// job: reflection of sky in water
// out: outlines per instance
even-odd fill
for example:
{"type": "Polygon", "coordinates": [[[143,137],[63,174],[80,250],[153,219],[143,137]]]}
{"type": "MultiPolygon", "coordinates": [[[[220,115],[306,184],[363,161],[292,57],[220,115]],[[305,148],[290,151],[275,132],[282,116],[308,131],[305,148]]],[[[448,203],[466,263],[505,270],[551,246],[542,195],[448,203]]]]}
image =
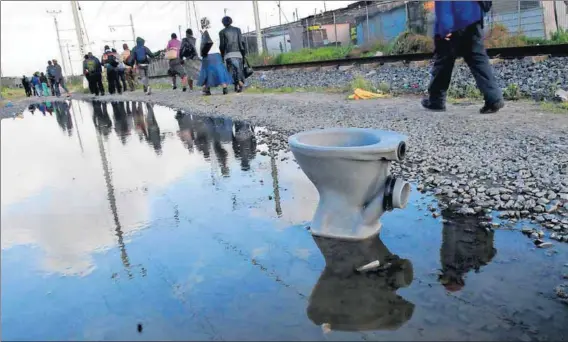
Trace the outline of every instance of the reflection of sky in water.
{"type": "Polygon", "coordinates": [[[390,278],[360,279],[358,297],[348,297],[350,309],[366,298],[378,305],[365,307],[359,314],[336,303],[353,282],[326,274],[324,256],[305,228],[317,203],[317,192],[288,155],[256,156],[256,144],[246,138],[249,127],[226,120],[187,116],[178,123],[172,111],[155,105],[153,118],[145,105],[127,108],[109,104],[96,110],[95,121],[103,134],[101,140],[110,173],[105,177],[91,106],[74,103],[70,118],[27,114],[24,119],[2,121],[2,287],[2,339],[68,339],[187,340],[195,339],[344,340],[524,339],[539,336],[561,339],[568,316],[563,305],[540,293],[557,284],[558,261],[566,256],[566,248],[548,257],[540,250],[531,252],[528,240],[516,232],[496,232],[495,237],[466,231],[476,223],[442,225],[440,220],[424,215],[422,195],[413,192],[408,209],[384,215],[381,236],[387,251],[411,262],[415,277],[408,287],[391,286],[390,278]],[[441,281],[457,280],[466,284],[454,292],[447,292],[441,281]],[[333,321],[332,332],[324,336],[319,319],[333,321]],[[344,329],[376,329],[363,332],[337,331],[343,324],[344,329]],[[137,333],[136,324],[143,324],[143,333],[137,333]]]}

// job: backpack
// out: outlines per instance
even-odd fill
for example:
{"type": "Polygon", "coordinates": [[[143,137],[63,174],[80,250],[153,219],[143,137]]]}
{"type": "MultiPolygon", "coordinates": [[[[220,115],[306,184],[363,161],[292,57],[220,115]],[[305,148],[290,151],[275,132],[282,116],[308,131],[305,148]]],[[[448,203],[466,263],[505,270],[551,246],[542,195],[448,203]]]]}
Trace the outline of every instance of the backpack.
{"type": "Polygon", "coordinates": [[[484,12],[487,13],[491,10],[492,6],[492,1],[478,1],[478,3],[481,7],[484,12]]]}
{"type": "Polygon", "coordinates": [[[147,58],[146,57],[146,51],[145,46],[136,46],[134,49],[135,54],[136,56],[136,60],[138,63],[142,63],[146,62],[147,58]]]}
{"type": "Polygon", "coordinates": [[[197,54],[194,46],[189,41],[187,38],[183,38],[180,50],[180,57],[183,58],[193,59],[197,54]]]}
{"type": "Polygon", "coordinates": [[[112,53],[108,55],[107,59],[107,63],[114,68],[116,68],[119,64],[117,60],[117,56],[113,53],[112,53]]]}

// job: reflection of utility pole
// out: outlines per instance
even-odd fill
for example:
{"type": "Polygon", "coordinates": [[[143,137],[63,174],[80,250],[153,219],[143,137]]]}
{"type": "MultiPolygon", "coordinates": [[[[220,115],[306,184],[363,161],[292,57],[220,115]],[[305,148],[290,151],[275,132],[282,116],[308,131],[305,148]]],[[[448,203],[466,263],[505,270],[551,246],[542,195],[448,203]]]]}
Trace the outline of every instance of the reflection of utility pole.
{"type": "Polygon", "coordinates": [[[278,176],[278,172],[276,164],[276,158],[275,154],[278,152],[273,151],[272,146],[272,141],[270,141],[268,145],[269,153],[271,161],[271,174],[273,181],[273,186],[275,206],[275,210],[279,218],[282,214],[282,210],[281,206],[279,189],[278,176]]]}
{"type": "MultiPolygon", "coordinates": [[[[95,126],[98,145],[102,163],[106,187],[107,187],[107,197],[116,228],[115,230],[118,241],[119,248],[121,252],[121,259],[129,277],[132,278],[133,276],[131,272],[131,266],[124,241],[122,229],[118,214],[118,211],[116,203],[116,199],[112,182],[111,174],[109,170],[108,161],[104,150],[104,146],[101,134],[98,128],[95,126]]],[[[106,103],[102,105],[106,105],[106,103]]]]}
{"type": "MultiPolygon", "coordinates": [[[[71,111],[73,118],[75,129],[77,133],[79,144],[82,152],[84,152],[84,151],[80,134],[78,127],[78,123],[75,114],[75,110],[73,104],[75,104],[71,101],[70,100],[71,107],[71,111]]],[[[79,104],[78,106],[80,106],[79,104]]]]}

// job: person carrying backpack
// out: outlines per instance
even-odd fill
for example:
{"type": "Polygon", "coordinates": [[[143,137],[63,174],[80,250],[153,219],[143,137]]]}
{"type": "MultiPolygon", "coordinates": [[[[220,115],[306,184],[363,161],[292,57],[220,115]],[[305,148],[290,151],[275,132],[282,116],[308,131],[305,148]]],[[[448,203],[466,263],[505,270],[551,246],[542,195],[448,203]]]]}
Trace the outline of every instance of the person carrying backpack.
{"type": "Polygon", "coordinates": [[[456,58],[461,56],[467,64],[476,81],[478,87],[484,97],[485,103],[480,110],[481,114],[497,113],[504,105],[502,92],[496,80],[483,43],[483,22],[485,13],[491,9],[491,1],[435,1],[435,13],[436,17],[434,30],[435,34],[434,43],[435,43],[434,62],[431,73],[431,81],[428,89],[429,97],[422,100],[422,106],[427,109],[437,111],[445,111],[446,93],[449,87],[456,58]]]}
{"type": "Polygon", "coordinates": [[[103,83],[102,82],[102,67],[100,61],[90,51],[85,57],[83,64],[83,72],[86,77],[89,84],[89,88],[91,93],[97,96],[100,95],[104,96],[105,92],[103,83]]]}
{"type": "Polygon", "coordinates": [[[136,46],[132,49],[128,65],[132,66],[136,66],[143,83],[145,93],[150,95],[151,89],[149,85],[148,74],[148,66],[150,62],[150,59],[154,57],[154,55],[149,48],[145,47],[145,40],[140,37],[136,37],[136,46]]]}
{"type": "Polygon", "coordinates": [[[51,90],[52,95],[54,96],[56,95],[55,86],[54,88],[55,82],[55,69],[51,60],[48,60],[48,65],[46,69],[46,75],[48,79],[51,90]]]}
{"type": "Polygon", "coordinates": [[[195,45],[196,43],[196,39],[193,35],[192,31],[189,27],[186,31],[186,36],[182,39],[180,51],[180,59],[184,60],[184,67],[186,71],[188,79],[188,85],[190,90],[193,90],[193,86],[194,80],[198,79],[200,67],[200,63],[195,45]]]}
{"type": "Polygon", "coordinates": [[[187,76],[185,70],[183,66],[183,60],[180,56],[181,42],[177,39],[177,35],[174,33],[171,34],[171,39],[168,41],[166,49],[166,58],[169,62],[169,68],[168,72],[172,78],[173,91],[177,89],[176,80],[179,75],[181,79],[182,89],[184,92],[187,91],[187,76]]]}
{"type": "Polygon", "coordinates": [[[104,53],[101,59],[102,63],[106,69],[107,75],[107,80],[109,89],[109,93],[112,95],[116,91],[120,94],[122,94],[122,90],[121,85],[119,79],[119,72],[118,68],[119,64],[119,59],[117,53],[111,51],[110,47],[107,44],[104,48],[104,53]]]}

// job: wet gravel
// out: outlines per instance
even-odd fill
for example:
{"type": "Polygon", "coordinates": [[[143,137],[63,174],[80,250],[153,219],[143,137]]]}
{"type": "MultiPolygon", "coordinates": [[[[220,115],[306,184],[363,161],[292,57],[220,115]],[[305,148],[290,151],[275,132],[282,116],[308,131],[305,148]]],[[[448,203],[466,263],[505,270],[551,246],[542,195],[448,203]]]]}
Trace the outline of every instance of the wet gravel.
{"type": "MultiPolygon", "coordinates": [[[[255,73],[251,80],[253,84],[266,88],[298,87],[307,88],[313,87],[336,88],[347,87],[356,77],[362,77],[370,81],[376,86],[382,84],[395,93],[411,93],[420,94],[426,92],[430,76],[431,62],[415,62],[408,65],[401,63],[392,63],[379,66],[366,65],[353,67],[328,68],[310,71],[297,69],[260,72],[255,73]]],[[[517,85],[520,95],[538,100],[552,99],[557,88],[568,89],[568,75],[566,71],[567,57],[556,57],[540,60],[536,57],[527,57],[522,59],[504,60],[494,60],[493,68],[500,86],[504,90],[509,86],[513,84],[517,85]]],[[[475,89],[475,82],[467,65],[458,61],[454,70],[450,91],[455,96],[463,96],[470,95],[471,91],[475,89]]]]}

